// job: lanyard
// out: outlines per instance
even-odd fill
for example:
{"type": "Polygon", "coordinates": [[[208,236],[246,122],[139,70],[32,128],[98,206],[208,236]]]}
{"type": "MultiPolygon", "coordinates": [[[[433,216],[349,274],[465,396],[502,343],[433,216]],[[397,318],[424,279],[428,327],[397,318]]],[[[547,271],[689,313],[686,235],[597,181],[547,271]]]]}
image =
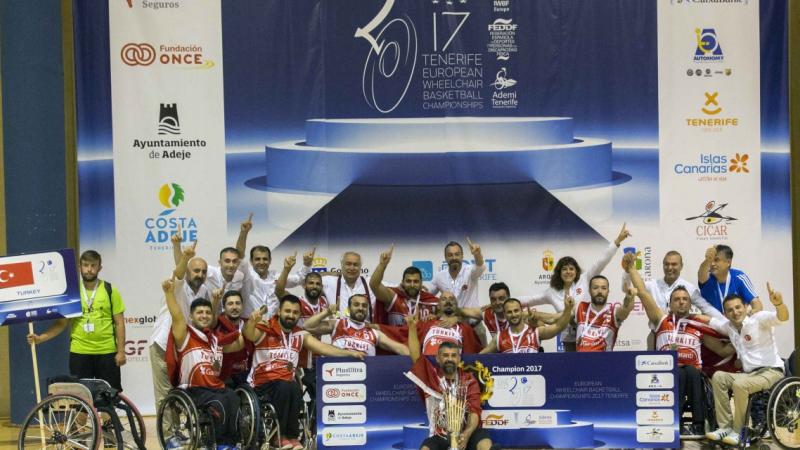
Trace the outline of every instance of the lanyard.
{"type": "Polygon", "coordinates": [[[582,330],[581,337],[587,334],[589,328],[593,327],[593,326],[598,319],[605,314],[608,309],[609,309],[610,305],[605,305],[595,316],[593,320],[589,324],[589,313],[592,311],[591,304],[587,307],[586,316],[584,322],[584,329],[582,330]]]}
{"type": "Polygon", "coordinates": [[[509,335],[512,346],[512,353],[518,353],[524,337],[529,328],[527,324],[525,324],[523,330],[519,333],[517,343],[514,339],[514,334],[512,333],[509,327],[509,335]]]}
{"type": "MultiPolygon", "coordinates": [[[[342,281],[342,277],[340,274],[337,281],[336,298],[337,305],[341,305],[340,301],[342,281]]],[[[369,289],[365,279],[363,276],[359,276],[361,281],[364,289],[364,294],[367,298],[371,305],[372,300],[369,294],[369,289]]]]}
{"type": "Polygon", "coordinates": [[[719,282],[716,282],[716,286],[718,294],[719,294],[720,303],[721,305],[724,301],[725,297],[727,297],[729,291],[730,283],[732,277],[730,273],[728,273],[726,278],[724,295],[723,293],[720,289],[719,284],[719,282]]]}
{"type": "Polygon", "coordinates": [[[87,306],[88,313],[93,313],[93,305],[99,284],[99,280],[96,280],[96,284],[94,289],[92,293],[90,298],[87,294],[84,286],[81,282],[81,293],[87,306]]]}

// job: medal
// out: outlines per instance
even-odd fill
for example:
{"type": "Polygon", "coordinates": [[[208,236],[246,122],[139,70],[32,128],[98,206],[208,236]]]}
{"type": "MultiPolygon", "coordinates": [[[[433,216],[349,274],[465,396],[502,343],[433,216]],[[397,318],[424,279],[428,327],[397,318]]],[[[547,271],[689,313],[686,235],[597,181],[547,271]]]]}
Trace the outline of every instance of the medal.
{"type": "Polygon", "coordinates": [[[212,365],[214,372],[219,372],[221,368],[221,365],[219,361],[215,359],[215,360],[212,365]]]}
{"type": "Polygon", "coordinates": [[[670,343],[670,350],[676,351],[678,349],[678,345],[676,343],[672,343],[671,345],[670,343]]]}

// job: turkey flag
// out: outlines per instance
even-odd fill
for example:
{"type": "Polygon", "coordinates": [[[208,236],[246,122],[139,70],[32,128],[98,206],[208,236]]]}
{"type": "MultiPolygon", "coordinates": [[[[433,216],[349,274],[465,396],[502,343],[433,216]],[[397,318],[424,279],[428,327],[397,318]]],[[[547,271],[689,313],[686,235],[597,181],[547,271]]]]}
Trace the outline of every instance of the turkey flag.
{"type": "Polygon", "coordinates": [[[32,261],[6,264],[0,264],[0,289],[22,286],[34,284],[32,261]]]}

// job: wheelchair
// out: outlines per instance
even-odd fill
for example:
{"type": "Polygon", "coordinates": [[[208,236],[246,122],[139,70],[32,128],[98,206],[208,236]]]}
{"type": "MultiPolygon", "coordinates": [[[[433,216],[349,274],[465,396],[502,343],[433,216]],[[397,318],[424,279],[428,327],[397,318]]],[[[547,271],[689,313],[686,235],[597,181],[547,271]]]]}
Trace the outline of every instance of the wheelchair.
{"type": "Polygon", "coordinates": [[[145,450],[146,434],[144,420],[135,405],[125,396],[109,385],[106,381],[97,379],[79,379],[72,377],[56,377],[48,381],[48,395],[30,411],[21,428],[18,440],[18,448],[54,448],[58,449],[81,448],[93,450],[98,448],[135,449],[145,450]]]}
{"type": "MultiPolygon", "coordinates": [[[[703,400],[706,428],[708,430],[713,430],[717,429],[717,426],[713,394],[710,378],[703,374],[703,388],[704,392],[703,396],[703,400]]],[[[681,414],[680,425],[690,425],[693,423],[691,415],[691,404],[687,401],[681,414]]]]}
{"type": "MultiPolygon", "coordinates": [[[[184,389],[177,388],[170,391],[165,397],[157,411],[156,428],[159,443],[162,449],[168,448],[168,444],[177,442],[182,450],[209,449],[216,449],[216,442],[214,418],[207,405],[198,407],[188,393],[184,389]]],[[[239,434],[238,448],[252,448],[256,441],[258,428],[258,401],[254,393],[247,387],[240,387],[234,390],[239,400],[239,407],[237,419],[239,434]]]]}
{"type": "MultiPolygon", "coordinates": [[[[244,386],[239,389],[245,390],[257,400],[254,405],[255,412],[253,416],[258,419],[256,424],[261,426],[256,431],[257,437],[250,446],[264,450],[274,450],[274,442],[280,442],[281,438],[277,412],[272,404],[268,395],[264,394],[257,394],[255,390],[249,386],[244,386]]],[[[304,400],[298,418],[300,434],[298,440],[303,446],[305,450],[316,450],[316,433],[314,423],[314,414],[308,405],[313,405],[314,399],[309,396],[310,402],[304,400]]],[[[307,396],[306,389],[302,382],[302,369],[298,369],[295,379],[302,386],[303,398],[307,396]]]]}

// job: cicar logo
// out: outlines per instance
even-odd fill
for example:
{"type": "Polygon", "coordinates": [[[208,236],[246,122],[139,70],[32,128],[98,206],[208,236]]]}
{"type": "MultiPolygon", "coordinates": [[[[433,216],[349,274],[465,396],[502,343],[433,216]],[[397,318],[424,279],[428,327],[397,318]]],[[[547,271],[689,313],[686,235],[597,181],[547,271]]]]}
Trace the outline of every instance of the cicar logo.
{"type": "Polygon", "coordinates": [[[705,210],[702,214],[686,218],[687,221],[701,220],[703,224],[695,226],[695,233],[697,238],[701,240],[706,240],[710,239],[715,240],[726,239],[728,235],[728,225],[733,223],[737,218],[723,214],[724,208],[728,206],[728,203],[718,204],[713,200],[706,203],[705,210]]]}
{"type": "Polygon", "coordinates": [[[183,242],[192,242],[197,240],[197,221],[192,217],[177,216],[173,214],[185,199],[185,191],[181,185],[173,182],[168,182],[160,186],[157,196],[159,204],[165,208],[158,216],[145,218],[144,223],[146,232],[145,243],[150,245],[152,250],[171,250],[170,237],[180,230],[183,242]]]}

